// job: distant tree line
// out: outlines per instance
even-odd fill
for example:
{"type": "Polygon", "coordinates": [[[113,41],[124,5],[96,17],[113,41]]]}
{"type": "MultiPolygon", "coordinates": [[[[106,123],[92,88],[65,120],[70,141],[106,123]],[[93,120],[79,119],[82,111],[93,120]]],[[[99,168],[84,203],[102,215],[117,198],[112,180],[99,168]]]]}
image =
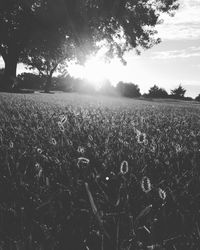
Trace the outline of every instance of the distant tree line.
{"type": "MultiPolygon", "coordinates": [[[[56,77],[52,77],[51,88],[54,91],[74,92],[91,93],[97,93],[105,95],[114,96],[119,96],[131,98],[137,98],[142,97],[151,99],[158,98],[170,98],[186,100],[194,100],[190,97],[185,97],[186,90],[182,86],[181,84],[177,87],[171,90],[170,94],[163,88],[156,86],[158,85],[154,85],[147,91],[149,92],[142,95],[140,89],[138,85],[130,82],[125,82],[121,81],[115,86],[112,85],[108,79],[102,85],[100,89],[96,90],[94,86],[90,83],[84,80],[72,78],[70,75],[64,76],[61,75],[56,77]]],[[[17,76],[18,84],[21,89],[38,90],[44,90],[46,82],[46,77],[43,75],[38,75],[31,73],[23,73],[17,76]]],[[[200,93],[195,99],[195,100],[200,102],[200,93]]],[[[3,73],[3,69],[0,69],[0,80],[3,73]]]]}

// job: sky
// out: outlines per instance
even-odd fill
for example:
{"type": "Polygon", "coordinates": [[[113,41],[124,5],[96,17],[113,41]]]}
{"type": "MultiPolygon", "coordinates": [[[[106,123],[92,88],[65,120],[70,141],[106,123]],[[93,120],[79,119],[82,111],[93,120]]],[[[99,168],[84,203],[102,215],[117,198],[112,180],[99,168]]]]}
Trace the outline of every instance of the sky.
{"type": "MultiPolygon", "coordinates": [[[[134,52],[130,52],[125,56],[127,63],[126,67],[116,60],[109,65],[103,65],[101,62],[94,58],[87,63],[87,67],[84,74],[91,80],[97,81],[96,77],[102,78],[107,77],[112,83],[114,86],[119,80],[132,82],[139,85],[142,93],[147,92],[149,88],[155,84],[166,89],[168,92],[180,84],[187,89],[186,96],[196,97],[200,92],[200,0],[179,0],[181,6],[173,18],[166,15],[163,15],[164,23],[157,26],[158,36],[162,39],[161,43],[148,50],[142,52],[141,56],[136,56],[134,52]],[[103,69],[103,75],[99,75],[99,66],[103,69]]],[[[80,67],[75,69],[73,68],[70,69],[72,75],[78,76],[77,71],[79,71],[80,67]]],[[[24,69],[23,65],[18,64],[18,74],[25,70],[24,69]]],[[[0,58],[0,67],[3,67],[3,62],[0,58]]]]}

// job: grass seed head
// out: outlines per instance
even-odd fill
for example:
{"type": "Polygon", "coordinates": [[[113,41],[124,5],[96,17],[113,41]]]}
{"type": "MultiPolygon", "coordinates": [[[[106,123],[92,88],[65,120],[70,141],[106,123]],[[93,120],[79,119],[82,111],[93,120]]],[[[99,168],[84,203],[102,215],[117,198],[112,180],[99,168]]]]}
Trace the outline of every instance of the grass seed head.
{"type": "Polygon", "coordinates": [[[152,188],[151,185],[150,179],[148,177],[144,176],[142,179],[141,183],[141,187],[143,191],[143,192],[147,193],[151,191],[152,188]]]}
{"type": "Polygon", "coordinates": [[[14,147],[14,143],[11,141],[10,140],[9,147],[12,148],[14,147]]]}
{"type": "Polygon", "coordinates": [[[56,141],[55,138],[52,138],[51,141],[52,144],[55,145],[58,143],[56,141]]]}
{"type": "Polygon", "coordinates": [[[82,153],[80,154],[84,154],[85,150],[84,147],[79,146],[77,150],[77,152],[82,153]]]}
{"type": "Polygon", "coordinates": [[[78,168],[85,167],[89,164],[90,160],[87,158],[83,157],[79,157],[78,160],[77,164],[78,168]]]}
{"type": "Polygon", "coordinates": [[[67,117],[64,115],[63,114],[60,118],[61,125],[62,124],[63,124],[67,122],[67,117]]]}
{"type": "Polygon", "coordinates": [[[37,147],[37,152],[40,154],[42,154],[42,149],[38,148],[37,147]]]}
{"type": "Polygon", "coordinates": [[[64,125],[63,127],[63,123],[59,122],[58,121],[58,126],[61,132],[64,132],[65,130],[64,125]]]}
{"type": "Polygon", "coordinates": [[[160,188],[159,187],[158,193],[159,191],[159,197],[163,200],[167,199],[166,198],[166,192],[160,188]]]}
{"type": "Polygon", "coordinates": [[[128,166],[128,162],[127,161],[123,161],[121,164],[120,169],[120,173],[124,175],[127,173],[128,173],[129,167],[128,166]]]}
{"type": "Polygon", "coordinates": [[[143,144],[145,142],[146,138],[146,134],[144,133],[139,133],[141,134],[137,134],[137,141],[139,144],[143,144]]]}

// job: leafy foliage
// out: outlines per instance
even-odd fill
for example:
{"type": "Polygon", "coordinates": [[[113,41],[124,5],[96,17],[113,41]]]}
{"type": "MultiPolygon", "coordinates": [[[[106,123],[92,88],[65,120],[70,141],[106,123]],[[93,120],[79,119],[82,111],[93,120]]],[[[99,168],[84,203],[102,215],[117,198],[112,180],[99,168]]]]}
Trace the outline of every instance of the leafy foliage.
{"type": "Polygon", "coordinates": [[[147,96],[145,97],[158,98],[167,98],[168,96],[168,94],[166,90],[162,88],[160,88],[156,85],[155,85],[149,89],[149,93],[145,95],[147,96]]]}
{"type": "Polygon", "coordinates": [[[186,91],[180,84],[178,87],[173,90],[171,90],[171,96],[174,97],[178,99],[180,99],[184,98],[184,96],[186,91]]]}
{"type": "Polygon", "coordinates": [[[3,250],[11,247],[15,249],[66,249],[66,246],[74,250],[90,249],[94,250],[163,249],[198,249],[200,237],[199,204],[199,189],[200,139],[199,124],[200,110],[198,105],[187,105],[183,102],[175,105],[165,103],[130,100],[126,100],[118,98],[101,98],[69,94],[43,95],[39,94],[26,96],[5,94],[1,93],[0,102],[0,205],[1,217],[0,224],[1,232],[0,243],[3,250]]]}
{"type": "Polygon", "coordinates": [[[200,93],[195,99],[196,101],[200,101],[200,93]]]}
{"type": "MultiPolygon", "coordinates": [[[[40,59],[40,56],[46,60],[48,55],[47,51],[54,53],[61,47],[53,45],[54,50],[51,51],[51,42],[57,44],[57,41],[65,42],[66,34],[75,45],[78,55],[87,55],[91,48],[95,47],[97,41],[105,41],[108,48],[108,56],[116,54],[123,59],[123,53],[128,49],[141,47],[148,48],[161,41],[153,36],[157,33],[154,28],[160,21],[160,14],[164,12],[173,13],[178,7],[177,0],[136,1],[128,0],[123,1],[109,0],[90,1],[76,0],[57,0],[56,2],[52,0],[16,0],[1,0],[0,5],[0,28],[1,32],[0,41],[0,53],[5,63],[5,80],[3,88],[11,88],[15,87],[13,83],[16,73],[16,69],[17,63],[25,58],[31,59],[27,56],[35,56],[40,59]]],[[[37,60],[34,59],[34,65],[37,60]]],[[[52,55],[50,56],[55,59],[52,55]]]]}
{"type": "Polygon", "coordinates": [[[121,96],[128,97],[137,97],[141,96],[140,90],[138,86],[138,85],[131,83],[125,83],[121,81],[121,82],[118,83],[116,87],[117,91],[121,96]]]}
{"type": "Polygon", "coordinates": [[[31,73],[23,73],[17,76],[18,80],[18,82],[19,88],[24,89],[35,89],[37,90],[42,89],[43,86],[45,81],[45,78],[31,73]]]}

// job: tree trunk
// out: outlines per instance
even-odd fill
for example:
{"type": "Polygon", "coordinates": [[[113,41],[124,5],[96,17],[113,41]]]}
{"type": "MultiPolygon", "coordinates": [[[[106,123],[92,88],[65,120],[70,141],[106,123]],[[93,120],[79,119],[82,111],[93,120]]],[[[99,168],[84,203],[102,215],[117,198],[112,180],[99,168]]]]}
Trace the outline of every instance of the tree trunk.
{"type": "Polygon", "coordinates": [[[5,64],[4,74],[2,80],[1,84],[0,85],[0,89],[4,91],[13,91],[16,87],[17,82],[16,80],[17,62],[18,60],[16,55],[10,55],[8,54],[4,60],[5,64]]]}
{"type": "Polygon", "coordinates": [[[52,73],[50,73],[47,77],[47,78],[44,89],[45,93],[49,93],[50,91],[52,79],[52,73]]]}
{"type": "Polygon", "coordinates": [[[49,93],[50,91],[52,81],[52,77],[54,72],[56,69],[58,65],[58,63],[56,64],[55,65],[51,70],[48,76],[47,77],[47,78],[44,89],[45,93],[49,93]]]}

